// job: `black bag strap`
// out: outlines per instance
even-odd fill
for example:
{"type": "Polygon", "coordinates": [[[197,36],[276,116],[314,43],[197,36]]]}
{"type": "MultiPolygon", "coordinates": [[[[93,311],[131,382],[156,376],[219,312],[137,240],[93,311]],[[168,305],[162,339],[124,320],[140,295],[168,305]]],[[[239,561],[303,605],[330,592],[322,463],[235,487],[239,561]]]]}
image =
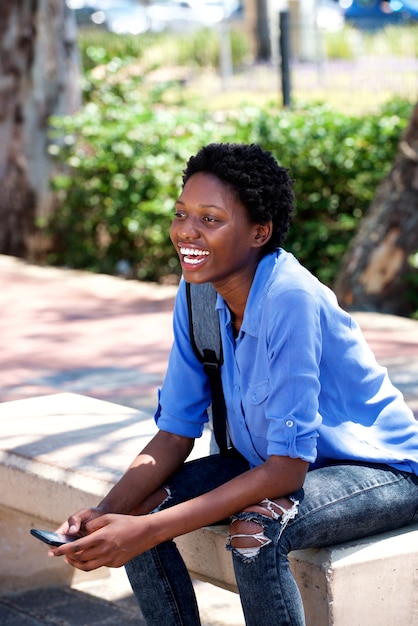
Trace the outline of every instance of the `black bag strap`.
{"type": "Polygon", "coordinates": [[[223,356],[219,321],[219,317],[215,307],[216,303],[217,293],[210,283],[194,284],[186,282],[186,291],[189,319],[189,329],[192,346],[197,357],[202,364],[209,379],[211,391],[213,428],[215,440],[222,454],[228,454],[228,441],[226,429],[226,408],[222,384],[220,369],[223,362],[223,356]]]}

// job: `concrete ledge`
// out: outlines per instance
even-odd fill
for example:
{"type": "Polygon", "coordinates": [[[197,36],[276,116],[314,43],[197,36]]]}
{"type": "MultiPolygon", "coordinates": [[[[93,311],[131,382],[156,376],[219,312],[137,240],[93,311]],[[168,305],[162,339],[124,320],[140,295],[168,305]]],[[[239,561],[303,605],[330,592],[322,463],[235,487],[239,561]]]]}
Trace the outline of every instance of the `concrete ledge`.
{"type": "MultiPolygon", "coordinates": [[[[370,538],[326,548],[295,551],[289,554],[290,565],[300,589],[305,609],[307,626],[392,626],[396,624],[407,626],[418,624],[418,524],[398,531],[378,535],[370,538]]],[[[209,582],[232,591],[237,591],[230,554],[225,549],[227,528],[219,526],[201,529],[175,540],[193,578],[209,582]]]]}
{"type": "Polygon", "coordinates": [[[0,548],[2,556],[10,553],[10,559],[2,558],[0,562],[0,586],[5,592],[55,584],[66,584],[108,575],[106,567],[90,575],[74,571],[61,560],[47,558],[45,545],[30,536],[29,531],[32,527],[54,529],[72,512],[84,507],[94,506],[107,492],[155,430],[154,419],[138,411],[110,403],[74,394],[65,393],[0,404],[1,433],[0,440],[0,548]]]}
{"type": "MultiPolygon", "coordinates": [[[[0,404],[1,431],[0,440],[0,548],[2,556],[0,563],[0,586],[5,591],[60,584],[72,584],[92,577],[109,576],[106,567],[91,574],[76,572],[61,560],[46,558],[46,547],[29,535],[30,527],[54,528],[72,512],[82,507],[95,505],[114,483],[155,431],[154,420],[140,411],[74,394],[65,393],[0,404]]],[[[411,626],[418,623],[418,524],[397,532],[384,534],[364,540],[323,549],[296,551],[290,554],[291,566],[301,591],[307,617],[307,626],[392,626],[396,624],[411,626]]],[[[225,550],[226,527],[208,527],[176,539],[192,577],[235,592],[236,586],[230,553],[225,550]]],[[[196,448],[194,456],[205,454],[209,443],[207,436],[196,448]]]]}
{"type": "MultiPolygon", "coordinates": [[[[29,530],[33,527],[53,530],[75,510],[96,505],[118,479],[135,456],[156,432],[154,420],[146,413],[116,404],[71,393],[62,393],[0,404],[0,485],[0,550],[2,555],[11,554],[11,559],[0,559],[0,586],[5,592],[53,584],[68,584],[108,575],[106,567],[95,573],[87,574],[73,570],[61,560],[46,558],[46,546],[29,535],[29,530]]],[[[194,448],[194,457],[206,454],[209,448],[209,432],[194,448]]]]}
{"type": "Polygon", "coordinates": [[[89,506],[103,496],[119,477],[135,455],[155,431],[154,421],[141,412],[114,404],[70,393],[63,393],[54,395],[4,403],[0,407],[2,430],[0,441],[0,476],[6,488],[2,491],[0,504],[52,522],[60,522],[76,507],[89,506]]]}

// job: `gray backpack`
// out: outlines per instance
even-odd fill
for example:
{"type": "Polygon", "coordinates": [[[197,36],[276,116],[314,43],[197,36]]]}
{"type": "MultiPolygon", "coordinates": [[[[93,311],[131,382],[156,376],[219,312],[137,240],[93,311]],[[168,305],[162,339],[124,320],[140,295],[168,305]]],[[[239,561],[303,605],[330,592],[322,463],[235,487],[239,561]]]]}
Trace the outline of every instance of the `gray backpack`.
{"type": "Polygon", "coordinates": [[[195,354],[202,364],[210,382],[212,405],[213,433],[221,454],[226,455],[231,449],[228,443],[228,438],[226,428],[226,408],[220,371],[223,360],[223,356],[218,313],[215,308],[217,293],[210,283],[196,284],[186,283],[186,291],[189,319],[190,338],[195,354]]]}

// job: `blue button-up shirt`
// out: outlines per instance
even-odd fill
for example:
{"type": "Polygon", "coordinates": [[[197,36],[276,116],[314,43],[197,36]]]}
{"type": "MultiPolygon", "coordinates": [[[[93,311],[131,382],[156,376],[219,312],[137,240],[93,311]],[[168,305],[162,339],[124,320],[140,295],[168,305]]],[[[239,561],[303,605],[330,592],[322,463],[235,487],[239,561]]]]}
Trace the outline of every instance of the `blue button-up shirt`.
{"type": "MultiPolygon", "coordinates": [[[[216,306],[219,312],[224,358],[222,377],[228,416],[228,429],[234,445],[253,466],[260,465],[270,454],[304,459],[316,467],[337,460],[357,460],[383,463],[418,474],[418,424],[399,391],[390,382],[386,369],[378,365],[355,320],[338,306],[335,295],[300,264],[290,253],[279,250],[260,260],[249,295],[240,332],[235,340],[232,330],[230,312],[222,297],[218,295],[216,306]]],[[[174,314],[174,341],[156,415],[157,426],[162,430],[193,438],[201,436],[210,402],[209,384],[201,364],[196,357],[190,344],[185,284],[182,280],[177,295],[174,314]]]]}

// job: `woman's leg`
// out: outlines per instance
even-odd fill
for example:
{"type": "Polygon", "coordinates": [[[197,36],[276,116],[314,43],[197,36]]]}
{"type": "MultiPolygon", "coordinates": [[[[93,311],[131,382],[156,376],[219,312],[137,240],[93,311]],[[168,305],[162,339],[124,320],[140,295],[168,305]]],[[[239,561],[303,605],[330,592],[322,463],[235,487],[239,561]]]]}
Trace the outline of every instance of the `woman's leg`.
{"type": "Polygon", "coordinates": [[[248,510],[239,514],[231,525],[231,541],[234,567],[247,626],[303,626],[305,622],[301,598],[289,567],[288,554],[291,550],[313,547],[321,547],[353,540],[405,526],[418,520],[418,477],[383,466],[370,466],[359,464],[340,464],[309,472],[302,492],[293,495],[299,500],[297,516],[282,524],[280,514],[276,521],[269,510],[262,514],[248,510]],[[258,533],[258,547],[249,551],[242,549],[243,540],[247,539],[247,545],[254,546],[253,537],[258,533]],[[238,533],[240,540],[235,538],[238,533]]]}
{"type": "MultiPolygon", "coordinates": [[[[148,626],[199,626],[200,622],[194,591],[188,572],[174,541],[168,541],[138,556],[125,566],[131,585],[148,626]]],[[[239,455],[227,457],[215,455],[184,464],[167,482],[166,490],[169,495],[160,508],[166,508],[200,495],[215,488],[249,469],[248,463],[239,455]]]]}
{"type": "Polygon", "coordinates": [[[165,542],[133,559],[125,566],[130,583],[146,622],[150,626],[156,625],[163,626],[200,626],[200,621],[198,609],[193,587],[187,569],[174,541],[165,542]]]}

